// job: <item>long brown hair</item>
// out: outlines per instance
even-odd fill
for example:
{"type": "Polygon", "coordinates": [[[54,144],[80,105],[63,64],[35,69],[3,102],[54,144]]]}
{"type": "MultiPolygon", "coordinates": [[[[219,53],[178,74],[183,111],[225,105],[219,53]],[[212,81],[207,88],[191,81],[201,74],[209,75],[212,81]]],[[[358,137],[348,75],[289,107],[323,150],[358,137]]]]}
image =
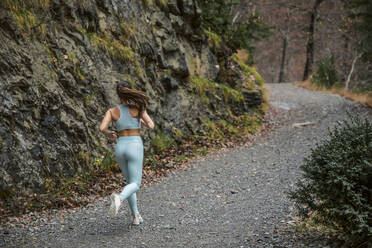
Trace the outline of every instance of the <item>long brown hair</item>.
{"type": "Polygon", "coordinates": [[[130,84],[126,81],[121,81],[121,82],[117,84],[117,88],[116,89],[118,96],[122,102],[124,100],[129,107],[137,109],[139,112],[139,118],[142,114],[144,110],[145,111],[150,100],[150,98],[145,92],[137,90],[131,88],[130,84]]]}

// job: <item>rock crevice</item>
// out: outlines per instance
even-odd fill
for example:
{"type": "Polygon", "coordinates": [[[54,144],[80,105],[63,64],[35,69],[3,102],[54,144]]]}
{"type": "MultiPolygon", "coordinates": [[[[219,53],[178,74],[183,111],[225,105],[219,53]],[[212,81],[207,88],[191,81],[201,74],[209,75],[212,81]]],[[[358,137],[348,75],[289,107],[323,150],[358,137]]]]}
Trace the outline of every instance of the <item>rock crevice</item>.
{"type": "MultiPolygon", "coordinates": [[[[207,38],[200,26],[201,13],[196,0],[169,0],[166,7],[160,7],[150,1],[105,0],[101,1],[66,1],[52,0],[48,6],[29,6],[21,1],[15,1],[16,8],[6,2],[0,3],[0,116],[0,191],[5,195],[17,189],[32,191],[44,190],[45,178],[56,176],[71,176],[80,171],[85,170],[106,150],[112,149],[112,144],[98,132],[98,126],[107,108],[115,106],[118,102],[115,91],[115,84],[124,78],[135,87],[146,92],[152,98],[149,111],[157,126],[155,132],[172,136],[172,126],[187,134],[195,134],[203,128],[203,120],[213,120],[226,118],[228,109],[232,109],[235,114],[243,114],[262,103],[262,93],[258,85],[249,90],[243,90],[244,78],[239,70],[232,72],[235,82],[234,89],[244,93],[244,102],[224,101],[223,92],[207,93],[208,101],[204,101],[191,82],[190,76],[207,79],[214,84],[229,85],[219,74],[231,70],[222,64],[220,72],[216,67],[220,60],[209,46],[207,38]]],[[[150,133],[145,131],[143,136],[147,150],[151,151],[150,133]]]]}

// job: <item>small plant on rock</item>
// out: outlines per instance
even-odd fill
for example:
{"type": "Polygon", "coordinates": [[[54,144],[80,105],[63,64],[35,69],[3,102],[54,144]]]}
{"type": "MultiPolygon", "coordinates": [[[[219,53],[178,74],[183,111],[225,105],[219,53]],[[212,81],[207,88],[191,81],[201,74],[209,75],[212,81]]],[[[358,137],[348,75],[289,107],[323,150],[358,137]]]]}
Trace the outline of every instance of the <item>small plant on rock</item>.
{"type": "Polygon", "coordinates": [[[350,121],[344,121],[344,123],[339,123],[334,129],[329,131],[329,138],[313,149],[311,155],[305,159],[304,163],[301,167],[304,173],[303,179],[297,182],[297,189],[289,193],[291,198],[296,201],[299,212],[302,217],[307,218],[311,215],[314,221],[321,225],[337,231],[350,247],[367,247],[372,237],[372,125],[367,119],[363,121],[358,117],[350,117],[350,121]]]}
{"type": "Polygon", "coordinates": [[[220,36],[209,30],[204,30],[204,31],[208,38],[208,43],[210,48],[211,47],[213,49],[219,49],[221,48],[221,44],[222,40],[220,36]]]}
{"type": "Polygon", "coordinates": [[[162,154],[165,153],[174,143],[174,139],[171,137],[163,133],[159,133],[151,140],[151,144],[157,154],[158,153],[162,154]]]}
{"type": "Polygon", "coordinates": [[[217,89],[216,84],[214,81],[208,80],[210,79],[195,76],[191,76],[190,79],[190,85],[191,85],[193,89],[195,89],[198,94],[201,98],[202,102],[206,104],[209,104],[210,100],[209,101],[208,93],[211,94],[215,94],[217,89]]]}
{"type": "Polygon", "coordinates": [[[128,62],[131,63],[135,63],[135,55],[132,49],[128,46],[124,46],[120,41],[116,39],[112,36],[104,34],[102,35],[98,35],[94,33],[90,33],[90,37],[92,42],[95,47],[107,53],[114,59],[116,59],[124,63],[128,62]]]}
{"type": "Polygon", "coordinates": [[[224,98],[224,100],[227,104],[228,103],[230,99],[235,102],[240,102],[244,100],[244,95],[239,91],[232,88],[228,86],[223,84],[219,84],[218,86],[222,91],[224,98]]]}

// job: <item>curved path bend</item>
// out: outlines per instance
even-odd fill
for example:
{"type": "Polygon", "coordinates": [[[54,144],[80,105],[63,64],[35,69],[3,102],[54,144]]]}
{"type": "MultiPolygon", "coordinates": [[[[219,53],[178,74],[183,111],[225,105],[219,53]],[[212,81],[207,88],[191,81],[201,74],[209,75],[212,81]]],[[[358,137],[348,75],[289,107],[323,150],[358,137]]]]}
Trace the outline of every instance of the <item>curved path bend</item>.
{"type": "Polygon", "coordinates": [[[298,234],[290,227],[295,217],[294,205],[286,196],[285,192],[293,188],[294,184],[301,174],[299,168],[305,156],[309,155],[311,148],[326,136],[328,127],[334,126],[336,122],[347,118],[347,112],[372,118],[371,110],[358,103],[352,102],[336,95],[314,92],[288,84],[268,84],[270,104],[277,109],[279,119],[271,121],[278,123],[278,127],[261,137],[257,137],[252,144],[211,154],[201,159],[194,160],[189,170],[179,171],[160,182],[141,189],[138,195],[140,210],[145,222],[139,226],[132,226],[127,203],[121,208],[117,217],[111,220],[107,216],[109,202],[107,198],[91,204],[84,208],[70,213],[59,212],[50,220],[41,218],[25,227],[10,227],[0,230],[0,246],[13,247],[173,247],[333,247],[326,239],[312,234],[298,234]],[[310,122],[310,125],[296,127],[292,124],[310,122]]]}

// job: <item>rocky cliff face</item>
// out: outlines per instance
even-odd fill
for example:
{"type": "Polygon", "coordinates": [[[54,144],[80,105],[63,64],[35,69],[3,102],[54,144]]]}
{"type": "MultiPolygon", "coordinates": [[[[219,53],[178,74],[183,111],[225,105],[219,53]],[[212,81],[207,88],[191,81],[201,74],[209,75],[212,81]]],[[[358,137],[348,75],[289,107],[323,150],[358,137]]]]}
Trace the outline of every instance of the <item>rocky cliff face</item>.
{"type": "Polygon", "coordinates": [[[150,140],[154,135],[163,134],[171,137],[177,134],[187,135],[197,133],[202,129],[204,120],[226,119],[230,108],[237,116],[262,103],[262,95],[254,75],[240,74],[240,67],[232,61],[218,59],[209,46],[208,38],[200,28],[201,17],[197,2],[192,0],[145,1],[115,0],[85,1],[65,0],[45,0],[19,1],[4,0],[0,4],[0,185],[1,196],[4,197],[15,189],[34,191],[43,190],[46,178],[58,176],[71,176],[86,169],[106,150],[112,149],[112,145],[98,131],[99,124],[106,110],[118,103],[115,92],[115,84],[122,79],[130,81],[135,88],[145,91],[152,99],[148,110],[157,125],[155,133],[144,132],[146,150],[152,151],[150,140]],[[239,100],[234,99],[234,93],[243,97],[239,100]],[[221,62],[221,71],[215,67],[221,62]]]}

